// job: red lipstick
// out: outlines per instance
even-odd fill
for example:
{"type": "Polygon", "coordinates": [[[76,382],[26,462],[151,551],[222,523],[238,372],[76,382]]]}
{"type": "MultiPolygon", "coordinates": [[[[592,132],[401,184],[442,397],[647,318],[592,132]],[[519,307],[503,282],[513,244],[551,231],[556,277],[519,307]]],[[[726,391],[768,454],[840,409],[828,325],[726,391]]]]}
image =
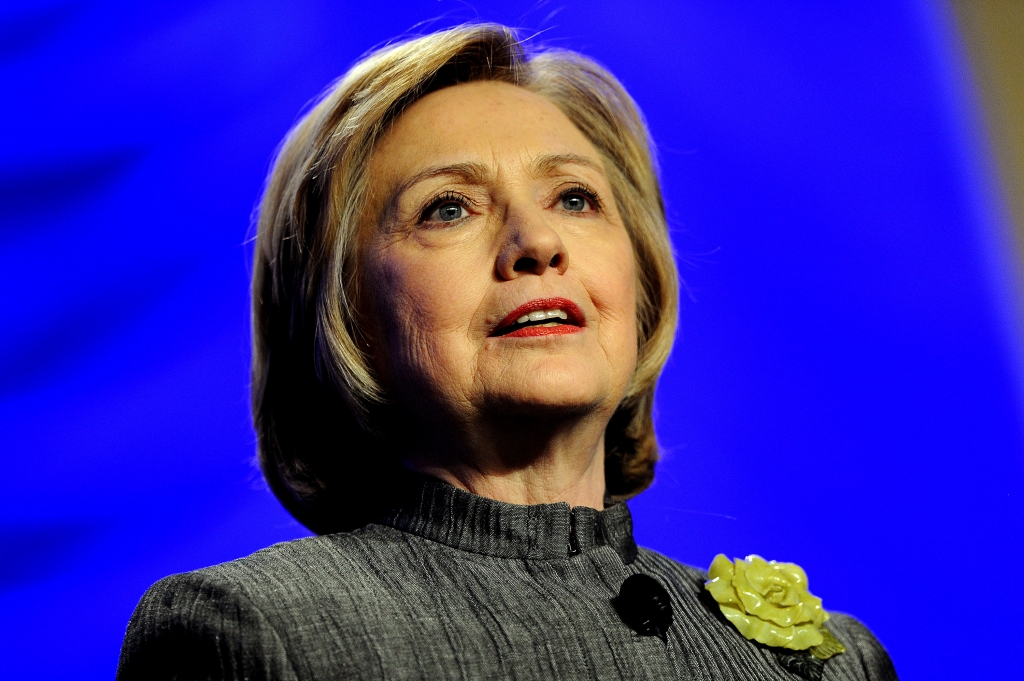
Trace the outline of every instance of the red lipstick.
{"type": "Polygon", "coordinates": [[[506,315],[491,333],[492,336],[499,336],[515,338],[570,334],[578,332],[585,324],[585,318],[579,307],[571,301],[565,298],[549,298],[534,300],[518,307],[506,315]],[[567,315],[567,319],[553,318],[549,321],[561,322],[554,326],[534,325],[519,326],[516,320],[534,311],[559,309],[567,315]]]}

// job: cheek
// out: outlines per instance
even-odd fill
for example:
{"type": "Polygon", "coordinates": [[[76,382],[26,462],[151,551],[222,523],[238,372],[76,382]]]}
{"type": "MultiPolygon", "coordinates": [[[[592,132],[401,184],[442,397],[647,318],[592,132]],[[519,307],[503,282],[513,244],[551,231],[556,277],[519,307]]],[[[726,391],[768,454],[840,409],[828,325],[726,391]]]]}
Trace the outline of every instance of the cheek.
{"type": "Polygon", "coordinates": [[[589,286],[593,301],[600,315],[602,341],[616,345],[631,346],[635,349],[637,338],[636,312],[637,308],[636,273],[631,243],[624,232],[597,251],[588,272],[589,286]]]}
{"type": "Polygon", "coordinates": [[[609,340],[614,356],[620,358],[619,367],[623,380],[630,380],[635,370],[638,356],[638,334],[635,269],[631,266],[624,268],[612,294],[616,301],[615,338],[609,340]]]}
{"type": "Polygon", "coordinates": [[[623,233],[623,238],[608,245],[594,262],[595,267],[589,268],[586,285],[599,315],[598,339],[613,382],[617,390],[626,390],[635,372],[638,353],[638,342],[636,276],[632,247],[627,237],[623,233]]]}
{"type": "Polygon", "coordinates": [[[432,374],[450,375],[454,359],[450,356],[462,353],[467,335],[468,321],[473,315],[475,287],[465,273],[454,272],[429,251],[402,248],[402,244],[396,244],[379,254],[377,261],[367,272],[374,280],[373,291],[374,305],[382,335],[378,342],[385,348],[387,370],[389,374],[421,374],[420,378],[431,382],[437,377],[432,374]]]}

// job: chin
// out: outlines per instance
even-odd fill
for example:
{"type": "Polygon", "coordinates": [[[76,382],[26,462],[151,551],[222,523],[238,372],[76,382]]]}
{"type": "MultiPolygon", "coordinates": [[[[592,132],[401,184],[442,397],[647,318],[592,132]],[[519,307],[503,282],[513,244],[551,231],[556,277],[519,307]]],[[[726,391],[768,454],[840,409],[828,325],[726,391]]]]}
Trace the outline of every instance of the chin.
{"type": "Polygon", "coordinates": [[[487,391],[489,405],[500,408],[504,414],[540,418],[556,418],[562,415],[577,415],[601,409],[606,404],[617,405],[625,388],[616,391],[609,381],[590,373],[582,374],[568,370],[534,371],[513,381],[503,380],[504,386],[495,386],[487,391]]]}

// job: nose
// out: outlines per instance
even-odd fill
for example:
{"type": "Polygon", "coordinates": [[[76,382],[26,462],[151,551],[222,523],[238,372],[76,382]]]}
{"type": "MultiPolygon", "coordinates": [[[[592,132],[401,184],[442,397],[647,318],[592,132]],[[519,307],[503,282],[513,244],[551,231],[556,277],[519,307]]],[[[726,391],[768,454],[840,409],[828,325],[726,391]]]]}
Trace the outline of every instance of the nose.
{"type": "Polygon", "coordinates": [[[564,244],[557,231],[546,222],[541,211],[532,210],[519,212],[509,211],[506,217],[505,232],[505,239],[497,258],[496,269],[498,277],[503,280],[511,280],[527,274],[543,275],[548,269],[553,269],[559,274],[564,274],[568,265],[568,255],[564,244]]]}

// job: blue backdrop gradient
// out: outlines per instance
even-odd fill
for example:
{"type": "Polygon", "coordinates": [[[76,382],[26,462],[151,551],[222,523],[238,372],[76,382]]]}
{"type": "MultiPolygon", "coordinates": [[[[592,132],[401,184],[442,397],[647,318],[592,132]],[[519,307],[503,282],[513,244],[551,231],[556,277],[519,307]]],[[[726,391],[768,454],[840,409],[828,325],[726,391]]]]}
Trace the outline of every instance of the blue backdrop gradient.
{"type": "Polygon", "coordinates": [[[946,10],[924,0],[846,3],[680,1],[467,3],[444,0],[380,3],[336,1],[6,2],[0,13],[0,302],[0,678],[111,679],[126,622],[146,586],[164,575],[224,561],[305,533],[268,494],[253,466],[254,438],[248,414],[248,266],[250,217],[275,147],[309,101],[367,50],[395,37],[479,19],[521,26],[534,42],[580,50],[609,67],[638,100],[656,140],[675,247],[688,289],[682,300],[680,334],[658,394],[658,427],[665,454],[654,487],[632,503],[639,541],[684,562],[706,567],[716,552],[792,561],[803,565],[826,608],[854,613],[878,633],[905,679],[1011,678],[1022,669],[1017,577],[1024,555],[1024,406],[1012,252],[967,67],[946,10]]]}

